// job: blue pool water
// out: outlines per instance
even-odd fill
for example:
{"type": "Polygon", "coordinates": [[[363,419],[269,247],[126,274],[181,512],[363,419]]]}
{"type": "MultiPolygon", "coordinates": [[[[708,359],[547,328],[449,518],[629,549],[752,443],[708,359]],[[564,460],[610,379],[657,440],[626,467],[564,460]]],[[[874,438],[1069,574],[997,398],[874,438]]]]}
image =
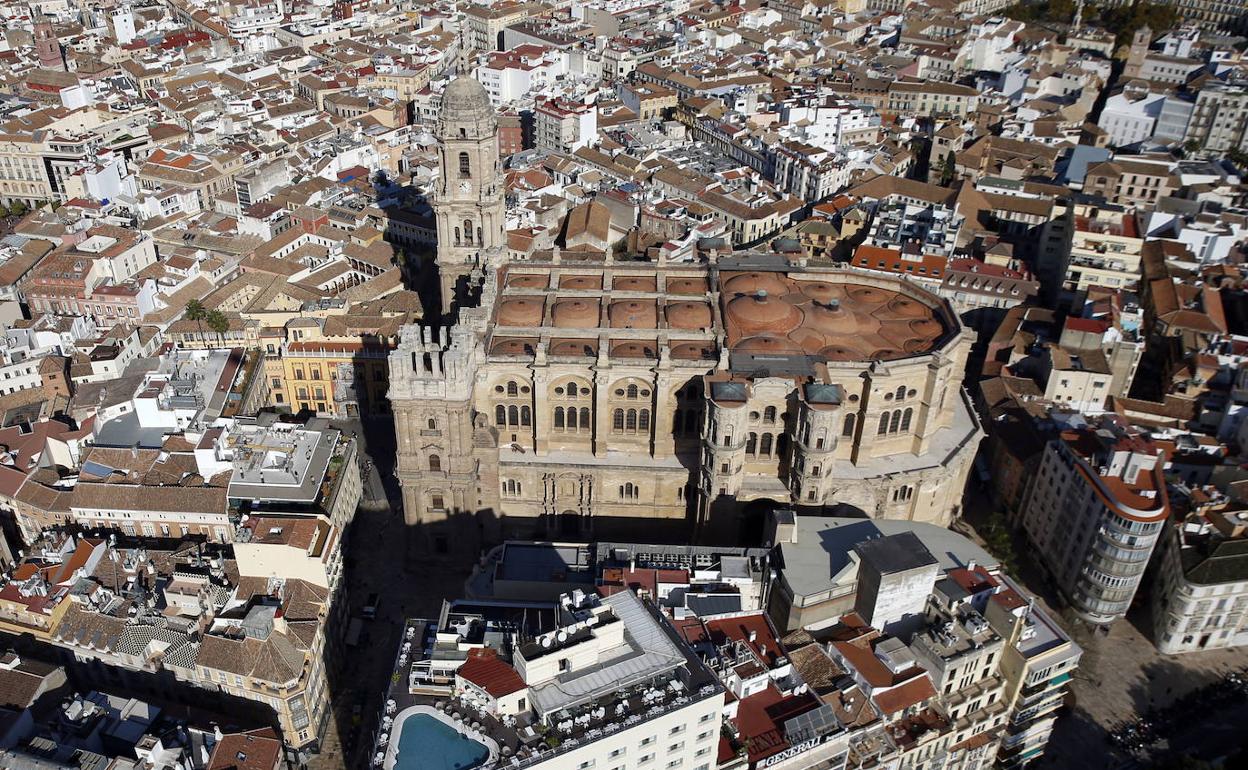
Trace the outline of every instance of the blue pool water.
{"type": "Polygon", "coordinates": [[[468,770],[482,764],[490,756],[487,747],[471,739],[433,716],[418,713],[410,715],[403,720],[394,770],[468,770]]]}

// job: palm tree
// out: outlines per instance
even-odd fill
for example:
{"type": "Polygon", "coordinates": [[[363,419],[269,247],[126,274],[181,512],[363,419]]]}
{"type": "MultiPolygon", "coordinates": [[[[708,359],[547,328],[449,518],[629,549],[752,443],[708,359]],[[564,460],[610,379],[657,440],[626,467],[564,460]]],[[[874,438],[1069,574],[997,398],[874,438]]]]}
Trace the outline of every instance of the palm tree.
{"type": "Polygon", "coordinates": [[[206,314],[206,321],[210,329],[214,331],[217,335],[220,346],[224,348],[224,340],[223,335],[230,329],[230,323],[228,318],[220,311],[214,310],[206,314]]]}
{"type": "Polygon", "coordinates": [[[186,303],[185,317],[190,320],[196,322],[201,345],[202,347],[204,342],[203,331],[203,321],[207,316],[207,312],[202,303],[199,299],[192,299],[186,303]]]}

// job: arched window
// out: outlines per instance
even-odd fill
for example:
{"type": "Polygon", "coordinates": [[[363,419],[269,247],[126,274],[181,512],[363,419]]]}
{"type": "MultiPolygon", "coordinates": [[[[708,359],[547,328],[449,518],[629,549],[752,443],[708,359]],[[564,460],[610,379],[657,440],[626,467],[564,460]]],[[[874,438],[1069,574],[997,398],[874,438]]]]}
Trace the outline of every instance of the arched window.
{"type": "Polygon", "coordinates": [[[777,411],[774,406],[769,406],[764,409],[763,418],[765,423],[774,423],[776,419],[777,411]]]}
{"type": "Polygon", "coordinates": [[[879,425],[877,431],[877,435],[884,435],[888,432],[889,416],[889,412],[885,412],[880,415],[879,425]]]}
{"type": "Polygon", "coordinates": [[[588,430],[591,426],[590,411],[588,407],[584,407],[580,409],[580,425],[581,429],[588,430]]]}
{"type": "Polygon", "coordinates": [[[616,408],[613,414],[613,429],[617,431],[622,431],[624,428],[624,410],[616,408]]]}
{"type": "Polygon", "coordinates": [[[433,430],[437,430],[437,424],[436,419],[432,418],[428,418],[427,423],[428,429],[433,430]]]}
{"type": "Polygon", "coordinates": [[[569,399],[576,400],[578,392],[578,388],[575,383],[571,383],[566,386],[565,391],[566,397],[569,399]]]}
{"type": "Polygon", "coordinates": [[[514,397],[518,395],[518,387],[516,382],[510,381],[507,385],[507,395],[510,397],[514,397]]]}
{"type": "Polygon", "coordinates": [[[638,397],[638,386],[630,384],[626,390],[626,397],[630,399],[634,399],[638,397]]]}
{"type": "Polygon", "coordinates": [[[913,408],[908,408],[904,411],[900,428],[904,432],[909,431],[910,429],[913,413],[913,408]]]}
{"type": "Polygon", "coordinates": [[[458,157],[459,173],[461,177],[471,177],[471,166],[470,157],[467,152],[460,152],[458,157]]]}
{"type": "Polygon", "coordinates": [[[745,450],[748,456],[756,454],[757,450],[758,437],[756,433],[752,432],[748,434],[745,450]]]}
{"type": "Polygon", "coordinates": [[[827,432],[826,428],[821,428],[818,433],[816,440],[816,449],[823,449],[825,445],[827,437],[827,432]]]}
{"type": "Polygon", "coordinates": [[[526,426],[531,426],[531,411],[530,407],[526,405],[521,408],[521,425],[526,426]]]}
{"type": "Polygon", "coordinates": [[[506,425],[506,408],[502,405],[496,405],[495,415],[496,425],[506,425]]]}
{"type": "Polygon", "coordinates": [[[564,411],[562,407],[556,407],[554,411],[554,421],[553,426],[557,429],[565,428],[564,411]]]}
{"type": "Polygon", "coordinates": [[[466,245],[472,245],[472,235],[473,229],[471,220],[466,219],[463,221],[464,241],[466,245]]]}
{"type": "Polygon", "coordinates": [[[902,410],[895,410],[892,414],[889,429],[889,433],[894,433],[898,432],[900,426],[900,422],[902,414],[902,410]]]}
{"type": "Polygon", "coordinates": [[[429,470],[435,472],[441,471],[440,455],[432,454],[428,458],[428,462],[429,470]]]}
{"type": "Polygon", "coordinates": [[[639,411],[639,430],[648,431],[650,426],[650,415],[648,409],[643,409],[639,411]]]}
{"type": "Polygon", "coordinates": [[[512,405],[508,408],[509,424],[513,426],[519,425],[519,410],[516,405],[512,405]]]}
{"type": "Polygon", "coordinates": [[[461,234],[461,229],[458,227],[454,227],[454,237],[455,245],[459,245],[462,241],[461,234]]]}
{"type": "Polygon", "coordinates": [[[626,429],[630,431],[636,430],[637,426],[637,411],[634,409],[629,409],[626,414],[626,429]]]}
{"type": "Polygon", "coordinates": [[[577,429],[577,410],[573,407],[569,407],[567,410],[567,427],[572,430],[577,429]]]}
{"type": "Polygon", "coordinates": [[[771,434],[763,434],[760,443],[760,454],[766,456],[770,456],[772,451],[773,438],[771,434]]]}
{"type": "Polygon", "coordinates": [[[812,467],[811,474],[817,477],[821,475],[821,465],[817,464],[812,467]]]}
{"type": "Polygon", "coordinates": [[[852,413],[845,415],[842,435],[846,437],[853,437],[856,419],[856,415],[852,413]]]}
{"type": "Polygon", "coordinates": [[[906,388],[904,385],[898,387],[895,393],[895,399],[899,400],[905,398],[906,388]]]}

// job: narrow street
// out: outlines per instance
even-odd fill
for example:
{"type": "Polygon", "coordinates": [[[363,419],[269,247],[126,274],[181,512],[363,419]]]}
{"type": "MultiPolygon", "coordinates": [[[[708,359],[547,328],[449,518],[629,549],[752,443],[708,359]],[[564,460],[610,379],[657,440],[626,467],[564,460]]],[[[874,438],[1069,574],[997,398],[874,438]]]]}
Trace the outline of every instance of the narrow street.
{"type": "Polygon", "coordinates": [[[321,753],[307,766],[313,770],[342,770],[367,766],[366,751],[376,724],[405,618],[438,616],[443,600],[460,597],[471,565],[447,565],[420,560],[411,553],[399,501],[397,483],[392,472],[394,460],[392,426],[388,420],[374,420],[362,425],[359,421],[335,423],[335,427],[354,434],[361,445],[364,495],[348,536],[344,559],[345,595],[349,618],[358,617],[370,593],[381,595],[375,619],[365,621],[360,643],[330,669],[329,684],[334,713],[321,753]]]}

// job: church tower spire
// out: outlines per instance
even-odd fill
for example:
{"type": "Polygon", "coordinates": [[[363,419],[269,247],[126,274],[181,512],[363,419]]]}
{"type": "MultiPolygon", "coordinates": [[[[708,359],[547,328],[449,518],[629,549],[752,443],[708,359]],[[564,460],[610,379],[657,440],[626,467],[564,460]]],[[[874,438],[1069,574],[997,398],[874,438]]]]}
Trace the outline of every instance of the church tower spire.
{"type": "Polygon", "coordinates": [[[502,253],[505,246],[505,194],[499,157],[497,116],[485,88],[470,75],[464,72],[455,77],[444,91],[436,133],[439,142],[441,171],[433,202],[437,233],[437,261],[442,313],[447,316],[469,300],[469,275],[484,268],[492,254],[502,253]]]}
{"type": "Polygon", "coordinates": [[[40,68],[65,71],[66,67],[60,43],[54,32],[51,22],[40,9],[35,16],[34,31],[35,48],[40,61],[40,68]]]}

